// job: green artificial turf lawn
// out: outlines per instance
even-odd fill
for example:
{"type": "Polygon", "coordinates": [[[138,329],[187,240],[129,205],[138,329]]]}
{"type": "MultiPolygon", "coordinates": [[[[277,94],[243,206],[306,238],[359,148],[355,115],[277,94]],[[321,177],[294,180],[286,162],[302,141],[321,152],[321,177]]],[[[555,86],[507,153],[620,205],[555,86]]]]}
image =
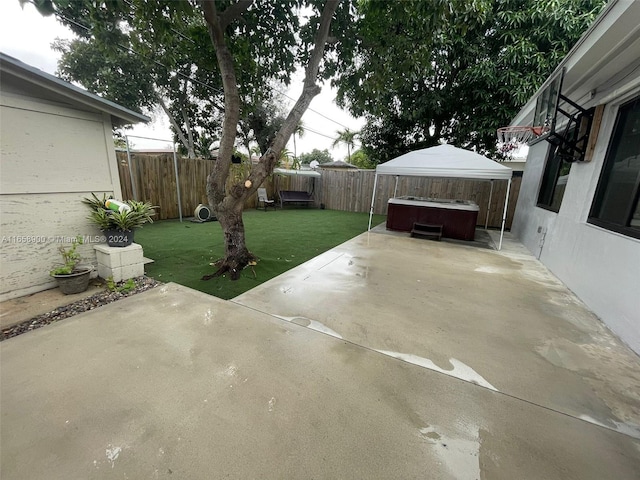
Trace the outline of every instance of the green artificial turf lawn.
{"type": "MultiPolygon", "coordinates": [[[[204,281],[200,278],[215,271],[210,264],[223,256],[224,251],[222,230],[218,222],[196,223],[186,220],[181,223],[177,220],[158,221],[136,231],[134,240],[143,246],[145,256],[155,261],[145,267],[147,275],[163,282],[174,282],[225,299],[230,299],[366,231],[368,224],[368,214],[301,208],[263,212],[254,209],[243,213],[247,245],[250,251],[260,259],[255,267],[256,279],[250,267],[245,268],[239,280],[231,281],[227,275],[204,281]]],[[[384,222],[384,216],[374,215],[372,226],[384,222]]]]}

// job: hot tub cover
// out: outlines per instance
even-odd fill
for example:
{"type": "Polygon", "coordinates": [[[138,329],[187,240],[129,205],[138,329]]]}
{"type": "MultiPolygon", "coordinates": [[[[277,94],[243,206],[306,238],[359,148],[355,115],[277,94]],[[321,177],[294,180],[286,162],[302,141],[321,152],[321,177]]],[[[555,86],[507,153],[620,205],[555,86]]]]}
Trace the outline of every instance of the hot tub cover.
{"type": "Polygon", "coordinates": [[[416,176],[433,177],[483,179],[487,180],[498,179],[509,179],[513,176],[511,168],[502,165],[484,156],[471,151],[455,147],[451,145],[441,145],[410,152],[377,166],[376,175],[416,176]]]}

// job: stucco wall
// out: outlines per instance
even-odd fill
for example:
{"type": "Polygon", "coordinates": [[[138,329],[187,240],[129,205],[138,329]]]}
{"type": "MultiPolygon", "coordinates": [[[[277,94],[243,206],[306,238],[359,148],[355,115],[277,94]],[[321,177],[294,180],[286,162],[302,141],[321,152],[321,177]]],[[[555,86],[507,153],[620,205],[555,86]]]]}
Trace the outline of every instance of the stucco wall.
{"type": "MultiPolygon", "coordinates": [[[[86,220],[88,210],[79,202],[91,192],[113,193],[117,197],[121,197],[110,119],[106,114],[83,111],[32,97],[27,92],[3,91],[0,97],[0,139],[1,143],[0,208],[2,247],[0,254],[0,301],[47,289],[55,285],[47,273],[60,258],[57,249],[61,242],[79,235],[95,238],[100,232],[86,220]]],[[[90,244],[80,248],[86,263],[95,263],[95,254],[90,244]]]]}
{"type": "MultiPolygon", "coordinates": [[[[54,287],[56,282],[48,275],[48,271],[57,263],[62,262],[57,248],[61,245],[69,246],[71,239],[80,234],[95,243],[100,232],[86,220],[87,210],[79,201],[90,192],[67,193],[23,194],[0,195],[0,218],[2,218],[2,249],[0,253],[2,288],[0,300],[4,300],[54,287]]],[[[79,248],[84,263],[95,263],[95,253],[91,245],[87,243],[79,248]]]]}
{"type": "Polygon", "coordinates": [[[572,165],[561,208],[557,214],[535,206],[546,154],[546,141],[535,145],[530,149],[512,230],[521,241],[597,315],[636,352],[640,353],[640,240],[622,235],[588,224],[587,220],[612,132],[619,104],[640,92],[636,91],[607,105],[604,114],[593,159],[590,163],[579,163],[572,165]]]}
{"type": "Polygon", "coordinates": [[[549,145],[545,140],[530,147],[527,159],[527,167],[524,172],[512,225],[511,232],[518,237],[523,244],[538,258],[546,233],[552,228],[556,217],[555,213],[536,207],[541,178],[544,169],[546,157],[549,145]]]}

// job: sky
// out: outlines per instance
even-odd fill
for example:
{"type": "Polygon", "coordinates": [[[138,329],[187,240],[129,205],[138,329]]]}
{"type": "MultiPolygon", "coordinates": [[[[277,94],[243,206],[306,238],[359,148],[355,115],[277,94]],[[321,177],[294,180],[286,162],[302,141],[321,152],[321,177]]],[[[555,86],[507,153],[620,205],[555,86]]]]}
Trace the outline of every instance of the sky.
{"type": "MultiPolygon", "coordinates": [[[[18,0],[0,0],[0,51],[48,73],[55,74],[59,54],[49,47],[56,38],[73,39],[73,33],[56,21],[54,17],[42,17],[31,4],[26,4],[22,9],[18,0]]],[[[347,151],[345,146],[332,147],[333,140],[337,135],[337,130],[342,130],[347,126],[350,130],[359,131],[364,124],[364,119],[353,117],[335,105],[335,92],[328,84],[323,86],[322,91],[312,102],[302,119],[303,125],[314,131],[307,130],[303,137],[296,139],[297,154],[309,152],[316,148],[322,150],[327,148],[335,160],[346,159],[347,151]]],[[[137,125],[127,133],[132,136],[162,139],[158,142],[137,138],[130,138],[135,148],[169,148],[172,136],[169,127],[169,123],[163,113],[158,112],[151,115],[154,121],[148,125],[137,125]]],[[[296,99],[302,89],[301,76],[300,80],[292,83],[287,95],[296,99]]],[[[287,147],[293,153],[293,144],[291,140],[287,147]]],[[[288,99],[290,107],[295,102],[288,99]]]]}

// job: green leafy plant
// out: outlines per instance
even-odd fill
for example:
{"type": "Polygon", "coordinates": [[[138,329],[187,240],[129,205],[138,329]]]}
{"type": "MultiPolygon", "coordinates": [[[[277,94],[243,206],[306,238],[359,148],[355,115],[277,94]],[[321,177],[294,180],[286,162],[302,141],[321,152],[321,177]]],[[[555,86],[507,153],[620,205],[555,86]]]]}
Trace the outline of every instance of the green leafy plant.
{"type": "Polygon", "coordinates": [[[136,285],[134,279],[129,279],[125,282],[120,282],[120,284],[115,282],[112,276],[111,276],[106,279],[106,284],[109,291],[114,292],[123,293],[127,293],[135,289],[136,285]]]}
{"type": "Polygon", "coordinates": [[[50,271],[50,276],[61,275],[69,275],[75,272],[77,266],[81,259],[81,255],[77,251],[77,246],[83,243],[83,239],[81,236],[77,236],[72,242],[71,247],[65,247],[61,245],[58,249],[63,259],[63,265],[56,267],[50,271]]]}
{"type": "Polygon", "coordinates": [[[103,209],[107,208],[105,206],[106,201],[113,198],[113,196],[108,196],[104,193],[102,199],[98,198],[93,192],[92,194],[92,198],[83,198],[82,203],[90,207],[91,211],[95,211],[101,208],[103,209]]]}
{"type": "Polygon", "coordinates": [[[157,207],[145,202],[130,200],[125,203],[130,207],[129,211],[118,212],[107,209],[105,205],[106,200],[111,199],[104,194],[102,200],[92,193],[92,198],[85,198],[82,202],[89,207],[91,211],[88,217],[100,230],[105,231],[110,230],[127,231],[142,227],[145,223],[153,223],[152,217],[156,214],[155,210],[157,207]]]}

